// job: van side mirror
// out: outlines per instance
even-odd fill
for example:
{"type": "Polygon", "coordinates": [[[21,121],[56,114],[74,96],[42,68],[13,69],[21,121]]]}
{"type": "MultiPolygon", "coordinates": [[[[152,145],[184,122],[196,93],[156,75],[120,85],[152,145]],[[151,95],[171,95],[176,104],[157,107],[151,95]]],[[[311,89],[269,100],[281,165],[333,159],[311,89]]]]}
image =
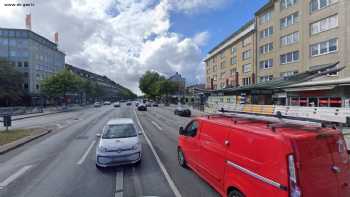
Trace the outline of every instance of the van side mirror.
{"type": "Polygon", "coordinates": [[[143,135],[142,131],[138,131],[138,135],[143,135]]]}
{"type": "Polygon", "coordinates": [[[184,135],[185,133],[184,129],[185,128],[181,127],[179,129],[179,135],[184,135]]]}
{"type": "Polygon", "coordinates": [[[98,138],[102,137],[101,136],[101,133],[97,133],[96,136],[98,138]]]}

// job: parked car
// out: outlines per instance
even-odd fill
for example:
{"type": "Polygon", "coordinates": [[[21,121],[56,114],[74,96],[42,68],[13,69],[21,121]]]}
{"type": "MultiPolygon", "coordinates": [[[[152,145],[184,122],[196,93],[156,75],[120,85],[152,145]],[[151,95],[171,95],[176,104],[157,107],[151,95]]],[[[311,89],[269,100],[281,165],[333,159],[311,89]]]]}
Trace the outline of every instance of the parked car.
{"type": "Polygon", "coordinates": [[[101,107],[101,103],[99,102],[95,102],[94,105],[94,107],[101,107]]]}
{"type": "Polygon", "coordinates": [[[132,119],[126,118],[122,118],[118,119],[110,120],[107,124],[103,129],[102,133],[97,135],[100,139],[98,145],[96,149],[96,167],[100,168],[103,167],[114,166],[128,164],[133,164],[137,163],[141,161],[142,147],[139,136],[142,133],[137,131],[136,127],[132,119]]]}
{"type": "Polygon", "coordinates": [[[112,105],[115,107],[120,107],[120,103],[118,102],[116,102],[112,105]]]}
{"type": "Polygon", "coordinates": [[[129,100],[126,104],[127,106],[131,106],[132,104],[131,100],[130,102],[129,100]]]}
{"type": "Polygon", "coordinates": [[[261,121],[212,115],[214,116],[199,117],[190,122],[185,128],[180,127],[178,142],[178,161],[181,166],[190,168],[203,178],[223,196],[234,197],[314,197],[350,197],[350,161],[343,135],[337,129],[306,126],[300,126],[284,124],[272,124],[266,121],[261,121]]]}
{"type": "Polygon", "coordinates": [[[191,115],[191,110],[187,108],[180,106],[176,106],[178,107],[174,110],[174,114],[177,115],[186,117],[190,117],[191,115]]]}
{"type": "Polygon", "coordinates": [[[152,107],[152,102],[147,102],[146,105],[148,107],[152,107]]]}
{"type": "Polygon", "coordinates": [[[139,104],[137,108],[139,112],[140,111],[147,111],[147,106],[145,104],[141,103],[142,104],[139,104]]]}
{"type": "Polygon", "coordinates": [[[152,106],[154,107],[158,107],[160,105],[156,102],[153,102],[152,106]]]}
{"type": "Polygon", "coordinates": [[[107,105],[111,105],[111,102],[110,101],[106,101],[102,104],[107,105]]]}

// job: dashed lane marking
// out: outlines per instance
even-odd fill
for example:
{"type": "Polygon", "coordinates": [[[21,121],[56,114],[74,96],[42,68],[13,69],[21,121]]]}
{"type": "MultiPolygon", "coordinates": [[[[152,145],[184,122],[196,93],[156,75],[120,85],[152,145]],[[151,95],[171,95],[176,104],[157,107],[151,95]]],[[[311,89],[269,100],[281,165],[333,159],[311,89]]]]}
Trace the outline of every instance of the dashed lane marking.
{"type": "Polygon", "coordinates": [[[91,150],[96,142],[96,140],[92,141],[92,142],[86,151],[77,163],[79,165],[81,165],[85,160],[91,150]]]}
{"type": "Polygon", "coordinates": [[[115,195],[113,196],[118,197],[123,197],[123,182],[124,176],[123,169],[119,169],[116,173],[116,182],[115,195]]]}
{"type": "Polygon", "coordinates": [[[20,170],[13,174],[2,182],[0,184],[0,190],[4,188],[14,181],[22,175],[32,167],[33,167],[32,165],[29,165],[22,167],[20,170]]]}
{"type": "Polygon", "coordinates": [[[156,122],[152,121],[150,122],[155,126],[161,131],[162,131],[162,129],[156,122]]]}
{"type": "Polygon", "coordinates": [[[180,192],[176,186],[174,182],[167,171],[164,165],[160,159],[160,158],[155,150],[154,146],[153,145],[149,139],[142,126],[135,110],[134,109],[134,113],[138,124],[144,136],[146,141],[155,157],[158,164],[168,183],[175,196],[176,197],[182,197],[181,193],[180,192]]]}

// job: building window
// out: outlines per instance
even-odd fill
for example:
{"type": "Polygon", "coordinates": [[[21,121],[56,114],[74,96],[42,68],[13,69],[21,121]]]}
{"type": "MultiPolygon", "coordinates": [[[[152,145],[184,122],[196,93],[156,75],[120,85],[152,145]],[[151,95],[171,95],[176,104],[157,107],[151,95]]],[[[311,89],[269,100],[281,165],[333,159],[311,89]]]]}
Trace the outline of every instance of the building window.
{"type": "Polygon", "coordinates": [[[26,91],[29,87],[27,83],[24,83],[24,89],[26,89],[26,91]]]}
{"type": "Polygon", "coordinates": [[[281,10],[286,9],[293,6],[297,3],[297,0],[280,0],[280,8],[281,10]]]}
{"type": "Polygon", "coordinates": [[[220,58],[223,59],[225,58],[225,54],[223,50],[221,53],[220,51],[220,58]]]}
{"type": "Polygon", "coordinates": [[[273,67],[273,59],[270,59],[266,60],[260,61],[259,66],[260,69],[268,69],[273,67]]]}
{"type": "Polygon", "coordinates": [[[272,42],[267,44],[266,44],[260,47],[260,54],[263,54],[271,52],[273,49],[273,43],[272,42]]]}
{"type": "Polygon", "coordinates": [[[223,61],[222,63],[221,61],[220,68],[223,69],[225,68],[225,61],[223,61]]]}
{"type": "Polygon", "coordinates": [[[28,72],[24,72],[24,77],[28,78],[29,77],[29,73],[28,72]]]}
{"type": "Polygon", "coordinates": [[[247,78],[242,78],[243,86],[250,85],[251,83],[251,78],[249,77],[245,77],[247,78]]]}
{"type": "Polygon", "coordinates": [[[220,79],[224,79],[225,72],[221,72],[220,75],[220,79]]]}
{"type": "Polygon", "coordinates": [[[252,37],[250,36],[246,38],[242,41],[242,46],[245,47],[251,44],[252,42],[252,37]]]}
{"type": "Polygon", "coordinates": [[[280,63],[282,64],[286,64],[293,63],[299,61],[299,51],[292,51],[294,52],[290,52],[285,54],[280,55],[280,63]]]}
{"type": "Polygon", "coordinates": [[[293,44],[299,42],[299,32],[295,32],[290,34],[289,34],[282,37],[280,39],[281,46],[285,46],[293,44]]]}
{"type": "Polygon", "coordinates": [[[16,57],[16,51],[12,51],[11,49],[10,54],[11,57],[16,57]]]}
{"type": "Polygon", "coordinates": [[[24,67],[28,67],[28,62],[26,61],[23,63],[24,67]]]}
{"type": "Polygon", "coordinates": [[[295,13],[289,15],[281,19],[280,20],[280,28],[283,29],[288,27],[298,22],[299,20],[299,12],[295,12],[295,13]]]}
{"type": "Polygon", "coordinates": [[[264,24],[268,22],[272,19],[272,12],[270,11],[265,13],[259,17],[259,22],[260,24],[264,24]]]}
{"type": "Polygon", "coordinates": [[[339,0],[311,0],[310,3],[310,12],[312,13],[316,11],[320,10],[337,2],[339,0]]]}
{"type": "Polygon", "coordinates": [[[213,77],[213,81],[217,81],[217,75],[214,75],[213,77]]]}
{"type": "Polygon", "coordinates": [[[16,46],[16,40],[14,39],[9,39],[9,46],[16,46]]]}
{"type": "Polygon", "coordinates": [[[242,69],[243,73],[247,73],[251,71],[251,64],[244,64],[242,67],[242,69]]]}
{"type": "Polygon", "coordinates": [[[39,86],[40,85],[36,84],[36,89],[39,90],[39,86]]]}
{"type": "Polygon", "coordinates": [[[338,25],[338,15],[334,15],[316,22],[311,24],[310,27],[311,35],[317,34],[323,32],[337,27],[338,25]]]}
{"type": "Polygon", "coordinates": [[[270,27],[269,27],[261,31],[260,32],[260,39],[266,38],[272,36],[273,32],[273,26],[272,26],[270,27]]]}
{"type": "Polygon", "coordinates": [[[213,68],[213,72],[216,72],[217,69],[217,65],[214,65],[213,68]]]}
{"type": "Polygon", "coordinates": [[[22,67],[22,62],[17,62],[17,66],[20,67],[22,67]]]}
{"type": "Polygon", "coordinates": [[[273,75],[268,75],[266,76],[262,76],[259,78],[260,82],[264,82],[273,80],[273,75]]]}
{"type": "Polygon", "coordinates": [[[231,52],[233,56],[236,56],[237,54],[237,49],[234,47],[232,47],[231,52]]]}
{"type": "Polygon", "coordinates": [[[298,74],[298,71],[288,71],[286,72],[281,72],[280,75],[282,78],[285,78],[298,74]]]}
{"type": "Polygon", "coordinates": [[[248,51],[244,51],[242,54],[242,58],[243,60],[247,60],[247,59],[251,58],[251,50],[246,50],[248,51]]]}
{"type": "Polygon", "coordinates": [[[231,58],[231,65],[233,65],[237,64],[237,56],[235,56],[231,58]]]}
{"type": "Polygon", "coordinates": [[[310,52],[312,57],[319,56],[319,55],[323,55],[335,52],[338,50],[338,39],[333,39],[323,42],[314,44],[310,46],[310,52]]]}

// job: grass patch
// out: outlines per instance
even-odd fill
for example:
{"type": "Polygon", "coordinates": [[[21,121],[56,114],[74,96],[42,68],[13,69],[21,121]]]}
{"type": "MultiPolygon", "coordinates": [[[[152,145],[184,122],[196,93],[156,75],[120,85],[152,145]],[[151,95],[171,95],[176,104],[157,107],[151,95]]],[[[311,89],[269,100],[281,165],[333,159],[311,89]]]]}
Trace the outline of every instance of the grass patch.
{"type": "Polygon", "coordinates": [[[34,131],[33,129],[13,129],[15,130],[4,131],[0,131],[0,146],[3,145],[10,143],[17,140],[31,135],[34,131]]]}

